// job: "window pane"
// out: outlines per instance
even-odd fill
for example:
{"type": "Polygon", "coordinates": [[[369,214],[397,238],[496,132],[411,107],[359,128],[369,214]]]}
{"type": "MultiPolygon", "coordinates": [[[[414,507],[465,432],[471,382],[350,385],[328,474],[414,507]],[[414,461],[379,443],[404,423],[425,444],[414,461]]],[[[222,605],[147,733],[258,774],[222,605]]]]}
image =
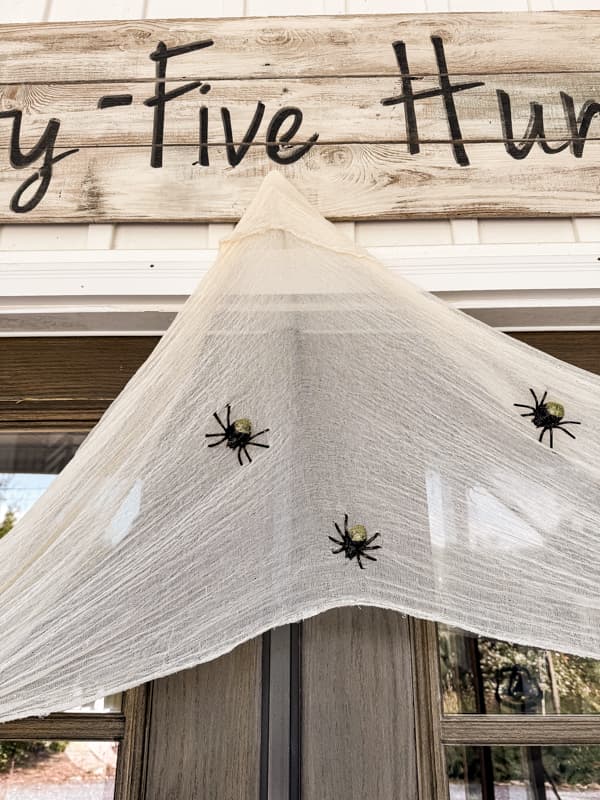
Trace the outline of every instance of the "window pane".
{"type": "MultiPolygon", "coordinates": [[[[0,537],[8,535],[15,522],[26,512],[51,484],[57,474],[64,468],[74,455],[86,436],[85,432],[60,431],[50,432],[0,432],[0,537]]],[[[121,710],[121,694],[97,700],[95,703],[69,711],[102,712],[117,712],[121,710]]]]}
{"type": "Polygon", "coordinates": [[[450,747],[446,749],[446,757],[450,789],[450,800],[600,800],[600,745],[589,746],[471,747],[450,747]]]}
{"type": "Polygon", "coordinates": [[[0,797],[4,800],[111,800],[114,796],[114,782],[118,745],[112,742],[27,741],[23,742],[0,741],[0,797]]]}
{"type": "Polygon", "coordinates": [[[122,693],[119,693],[100,698],[92,703],[74,708],[68,709],[68,712],[87,713],[119,713],[122,709],[122,693]]]}
{"type": "Polygon", "coordinates": [[[518,645],[474,635],[438,624],[438,638],[444,714],[479,713],[592,714],[600,712],[600,661],[518,645]]]}
{"type": "Polygon", "coordinates": [[[86,434],[82,432],[15,432],[0,432],[0,512],[3,520],[10,511],[15,521],[24,514],[43,493],[53,481],[55,476],[63,469],[73,456],[84,439],[86,434]]]}

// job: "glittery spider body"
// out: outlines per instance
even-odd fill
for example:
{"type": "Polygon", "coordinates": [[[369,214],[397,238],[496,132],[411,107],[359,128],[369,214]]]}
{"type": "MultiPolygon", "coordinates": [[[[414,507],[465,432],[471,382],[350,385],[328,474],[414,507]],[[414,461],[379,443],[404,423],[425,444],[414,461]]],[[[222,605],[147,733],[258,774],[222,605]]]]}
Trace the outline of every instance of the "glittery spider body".
{"type": "Polygon", "coordinates": [[[231,408],[229,404],[227,406],[227,413],[226,424],[224,424],[216,412],[212,414],[222,429],[222,432],[205,434],[206,438],[213,438],[218,437],[218,440],[208,445],[208,447],[214,447],[219,445],[225,443],[227,447],[237,452],[238,462],[243,466],[242,451],[250,463],[252,459],[247,449],[248,446],[254,446],[264,448],[269,448],[268,444],[260,443],[253,440],[270,430],[266,429],[254,434],[252,432],[252,424],[249,419],[243,418],[231,421],[231,408]]]}
{"type": "Polygon", "coordinates": [[[345,557],[352,561],[355,557],[360,568],[365,569],[360,558],[365,558],[374,561],[378,560],[365,552],[382,548],[380,545],[370,545],[380,535],[377,531],[373,536],[369,538],[365,526],[361,525],[354,525],[348,529],[348,514],[344,514],[344,530],[342,531],[337,523],[334,523],[336,529],[341,538],[337,539],[331,536],[327,537],[333,542],[339,546],[339,548],[331,551],[335,554],[345,552],[345,557]]]}
{"type": "Polygon", "coordinates": [[[514,406],[528,409],[528,412],[521,414],[522,417],[532,417],[531,422],[538,428],[542,429],[539,436],[538,441],[542,441],[545,433],[549,430],[550,440],[550,448],[553,448],[553,430],[560,430],[575,440],[575,435],[565,428],[564,425],[577,424],[582,424],[578,421],[568,420],[564,420],[564,407],[560,403],[553,401],[546,401],[547,390],[539,401],[534,390],[530,388],[530,391],[533,397],[535,405],[533,406],[515,403],[514,406]]]}

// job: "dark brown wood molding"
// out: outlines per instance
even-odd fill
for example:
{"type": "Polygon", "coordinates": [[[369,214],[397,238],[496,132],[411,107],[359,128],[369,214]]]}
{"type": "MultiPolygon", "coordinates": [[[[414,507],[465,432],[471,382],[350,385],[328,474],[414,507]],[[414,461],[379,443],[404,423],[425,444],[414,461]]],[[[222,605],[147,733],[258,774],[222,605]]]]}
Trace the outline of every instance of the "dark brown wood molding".
{"type": "Polygon", "coordinates": [[[443,717],[441,723],[441,738],[444,745],[470,745],[477,746],[500,745],[522,745],[597,744],[600,740],[600,715],[525,716],[521,715],[452,715],[443,717]]]}
{"type": "Polygon", "coordinates": [[[0,740],[43,739],[66,740],[121,740],[125,734],[126,726],[126,718],[124,714],[116,713],[66,713],[50,715],[46,717],[29,717],[24,719],[0,724],[0,740]]]}
{"type": "Polygon", "coordinates": [[[149,711],[151,700],[151,684],[146,684],[127,691],[124,695],[123,702],[123,711],[125,718],[125,729],[118,757],[114,800],[142,800],[145,777],[149,719],[149,711]]]}
{"type": "Polygon", "coordinates": [[[419,787],[419,797],[428,800],[447,800],[449,794],[440,725],[441,692],[438,663],[437,629],[435,623],[409,617],[413,667],[413,700],[415,712],[417,767],[417,776],[419,787]]]}

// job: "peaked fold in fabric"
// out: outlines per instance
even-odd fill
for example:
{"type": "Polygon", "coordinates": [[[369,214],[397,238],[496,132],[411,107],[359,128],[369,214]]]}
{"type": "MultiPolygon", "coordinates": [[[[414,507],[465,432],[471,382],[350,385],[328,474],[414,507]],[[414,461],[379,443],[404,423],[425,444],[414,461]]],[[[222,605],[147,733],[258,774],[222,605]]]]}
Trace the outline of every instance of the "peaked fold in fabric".
{"type": "Polygon", "coordinates": [[[321,217],[279,173],[271,173],[221,252],[217,262],[157,347],[51,487],[0,544],[0,720],[62,710],[214,658],[267,629],[345,605],[379,606],[515,642],[600,657],[599,521],[600,380],[497,333],[392,276],[321,217]]]}

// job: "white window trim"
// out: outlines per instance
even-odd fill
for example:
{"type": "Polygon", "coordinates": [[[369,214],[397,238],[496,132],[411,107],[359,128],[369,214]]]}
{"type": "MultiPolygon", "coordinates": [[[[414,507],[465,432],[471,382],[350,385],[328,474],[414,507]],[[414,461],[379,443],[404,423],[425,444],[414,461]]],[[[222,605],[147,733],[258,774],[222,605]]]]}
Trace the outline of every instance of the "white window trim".
{"type": "MultiPolygon", "coordinates": [[[[160,335],[216,258],[216,248],[188,250],[108,250],[14,251],[0,253],[0,336],[35,335],[160,335]]],[[[527,243],[373,247],[367,249],[396,275],[403,276],[425,290],[434,292],[455,306],[503,330],[600,329],[600,243],[527,243]]]]}

